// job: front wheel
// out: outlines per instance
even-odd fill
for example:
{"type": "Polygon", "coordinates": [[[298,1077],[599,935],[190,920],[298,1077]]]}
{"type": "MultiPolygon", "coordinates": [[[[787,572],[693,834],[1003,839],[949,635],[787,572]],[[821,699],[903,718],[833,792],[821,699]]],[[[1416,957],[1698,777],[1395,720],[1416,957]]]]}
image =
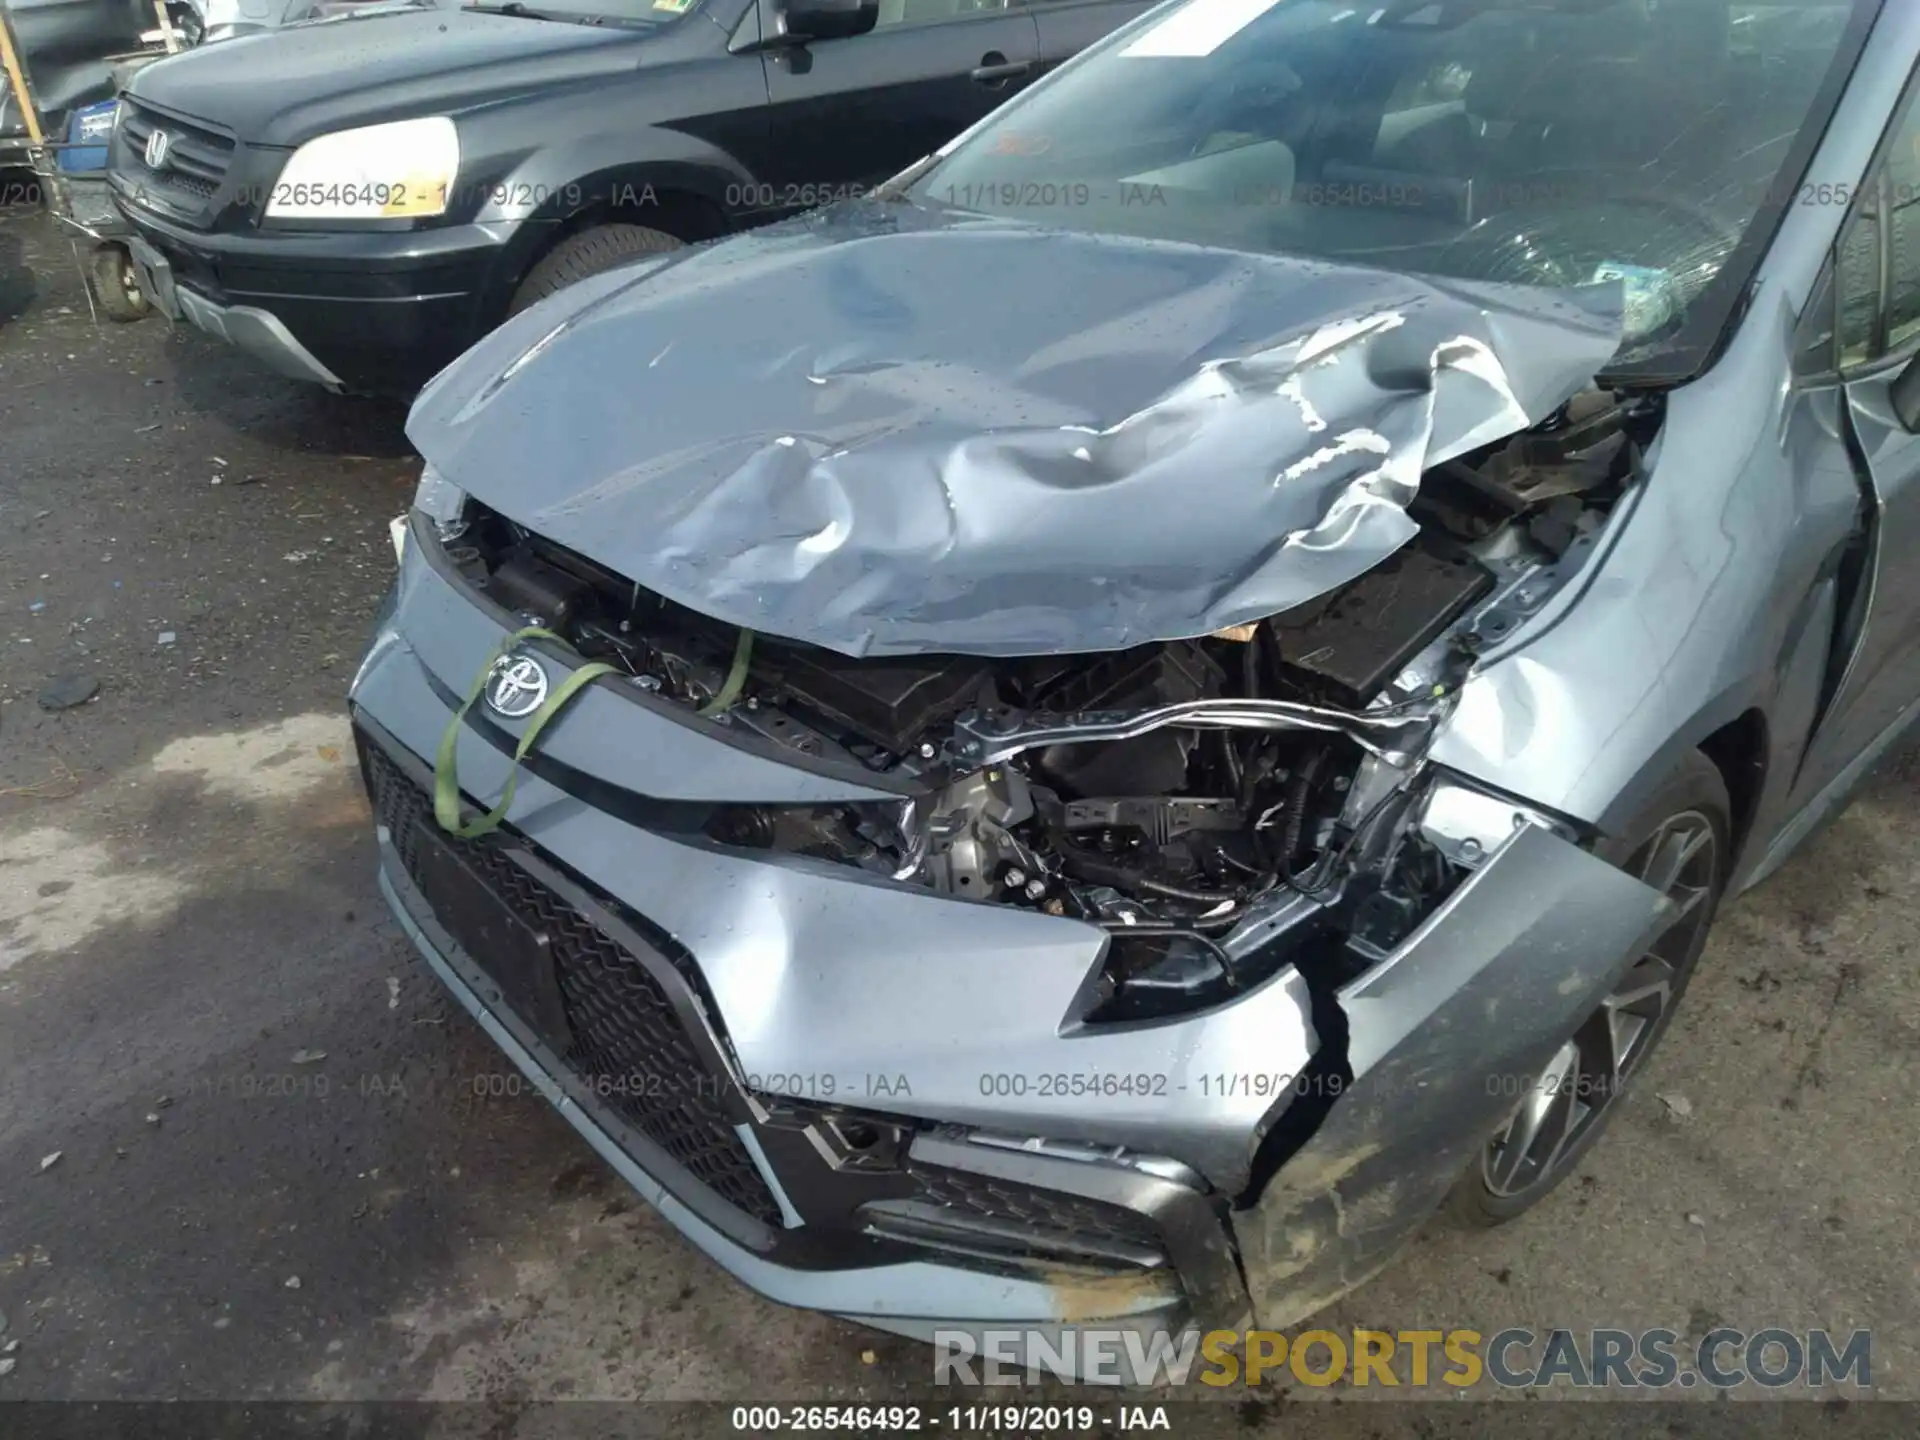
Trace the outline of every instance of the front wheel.
{"type": "Polygon", "coordinates": [[[151,308],[146,297],[139,287],[130,255],[123,245],[104,243],[95,246],[88,254],[85,266],[87,284],[100,311],[115,322],[126,323],[140,320],[148,314],[151,308]]]}
{"type": "Polygon", "coordinates": [[[1618,839],[1596,846],[1596,852],[1665,895],[1674,904],[1674,920],[1628,968],[1598,1008],[1584,1019],[1550,1060],[1543,1074],[1457,1183],[1449,1204],[1455,1218],[1473,1226],[1492,1226],[1514,1218],[1540,1201],[1570,1174],[1618,1109],[1621,1095],[1663,1035],[1692,976],[1728,877],[1730,858],[1730,804],[1718,769],[1699,751],[1691,751],[1618,839]]]}
{"type": "Polygon", "coordinates": [[[685,242],[671,234],[648,227],[629,224],[604,224],[587,227],[562,240],[533,266],[514,293],[507,314],[513,315],[570,285],[633,260],[665,253],[684,247],[685,242]]]}

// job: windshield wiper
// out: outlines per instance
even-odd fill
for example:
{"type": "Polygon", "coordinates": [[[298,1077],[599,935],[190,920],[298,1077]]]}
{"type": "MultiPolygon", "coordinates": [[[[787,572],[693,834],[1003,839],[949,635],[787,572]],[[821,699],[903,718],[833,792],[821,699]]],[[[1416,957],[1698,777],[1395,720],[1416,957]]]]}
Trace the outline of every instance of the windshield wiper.
{"type": "Polygon", "coordinates": [[[502,4],[468,3],[462,7],[478,12],[560,23],[569,23],[588,26],[610,26],[639,29],[649,29],[654,27],[655,22],[646,19],[608,14],[556,12],[533,9],[517,0],[502,0],[502,4]]]}

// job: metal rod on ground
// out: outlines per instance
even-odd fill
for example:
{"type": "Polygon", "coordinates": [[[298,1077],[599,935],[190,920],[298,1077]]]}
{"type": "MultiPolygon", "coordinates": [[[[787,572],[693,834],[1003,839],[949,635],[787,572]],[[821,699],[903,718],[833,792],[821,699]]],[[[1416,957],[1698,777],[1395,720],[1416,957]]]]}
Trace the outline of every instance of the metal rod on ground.
{"type": "Polygon", "coordinates": [[[93,286],[87,273],[85,262],[82,259],[76,242],[70,240],[70,247],[82,284],[82,292],[86,297],[92,322],[97,326],[99,322],[99,316],[93,294],[93,286]]]}

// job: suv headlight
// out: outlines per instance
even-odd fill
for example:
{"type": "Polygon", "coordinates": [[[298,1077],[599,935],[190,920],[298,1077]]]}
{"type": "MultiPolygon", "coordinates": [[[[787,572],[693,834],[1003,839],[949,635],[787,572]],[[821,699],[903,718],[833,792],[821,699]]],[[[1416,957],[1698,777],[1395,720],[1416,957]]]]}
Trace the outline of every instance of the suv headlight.
{"type": "Polygon", "coordinates": [[[458,132],[450,117],[436,116],[364,127],[325,134],[299,147],[274,184],[265,213],[268,219],[365,219],[430,217],[445,213],[459,164],[458,132]]]}

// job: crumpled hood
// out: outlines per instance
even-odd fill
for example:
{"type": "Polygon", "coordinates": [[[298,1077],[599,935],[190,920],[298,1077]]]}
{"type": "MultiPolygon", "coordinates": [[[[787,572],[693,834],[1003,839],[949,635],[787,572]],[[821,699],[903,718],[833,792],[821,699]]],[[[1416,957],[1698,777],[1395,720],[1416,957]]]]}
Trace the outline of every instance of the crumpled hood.
{"type": "Polygon", "coordinates": [[[897,204],[859,202],[575,286],[506,324],[441,374],[416,402],[407,433],[429,462],[483,503],[647,588],[730,623],[858,656],[937,652],[1001,655],[1100,650],[1197,635],[1286,609],[1361,575],[1416,533],[1405,510],[1426,467],[1537,422],[1592,378],[1621,340],[1618,286],[1562,294],[1454,284],[1325,263],[1051,230],[897,204]]]}

